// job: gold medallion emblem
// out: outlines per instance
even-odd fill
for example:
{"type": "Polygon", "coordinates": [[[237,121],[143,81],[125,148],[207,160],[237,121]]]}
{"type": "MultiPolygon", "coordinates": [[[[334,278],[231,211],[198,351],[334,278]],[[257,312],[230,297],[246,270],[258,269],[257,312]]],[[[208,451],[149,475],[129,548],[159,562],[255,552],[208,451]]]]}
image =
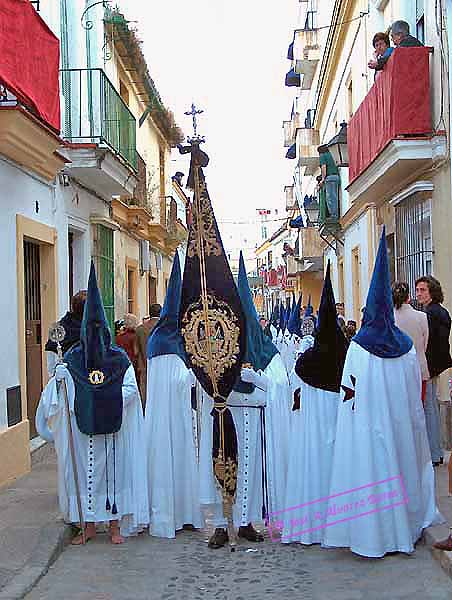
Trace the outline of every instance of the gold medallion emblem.
{"type": "Polygon", "coordinates": [[[237,319],[230,307],[224,302],[216,298],[213,294],[208,293],[207,309],[210,334],[211,338],[207,340],[204,311],[201,300],[193,303],[189,306],[183,318],[182,325],[182,334],[185,339],[187,352],[191,357],[193,363],[199,367],[217,383],[220,379],[223,373],[234,365],[240,352],[239,342],[240,332],[237,319]],[[212,358],[213,366],[209,370],[209,354],[212,358]],[[210,346],[210,353],[207,347],[210,346]]]}
{"type": "Polygon", "coordinates": [[[99,385],[103,383],[105,379],[105,377],[104,373],[98,370],[95,370],[89,373],[89,382],[93,385],[99,385]]]}

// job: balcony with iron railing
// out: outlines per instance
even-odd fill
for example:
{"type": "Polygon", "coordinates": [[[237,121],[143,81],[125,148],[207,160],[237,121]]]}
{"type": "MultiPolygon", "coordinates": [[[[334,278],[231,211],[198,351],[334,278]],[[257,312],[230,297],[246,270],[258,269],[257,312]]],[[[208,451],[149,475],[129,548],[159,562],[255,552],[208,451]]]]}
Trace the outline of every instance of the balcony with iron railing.
{"type": "Polygon", "coordinates": [[[137,170],[136,137],[136,119],[110,80],[102,69],[65,69],[61,72],[61,91],[64,102],[63,109],[62,138],[74,143],[92,143],[109,148],[113,152],[129,165],[133,170],[137,170]]]}
{"type": "Polygon", "coordinates": [[[347,139],[349,163],[349,182],[348,189],[352,213],[359,199],[368,202],[379,202],[398,191],[400,185],[435,165],[447,155],[445,131],[434,131],[432,125],[432,107],[434,103],[430,88],[429,47],[396,48],[384,68],[378,75],[374,84],[350,120],[347,131],[347,139]]]}
{"type": "Polygon", "coordinates": [[[299,167],[305,167],[304,175],[312,177],[319,168],[319,155],[317,149],[320,143],[320,139],[318,130],[311,128],[302,127],[297,129],[296,136],[298,163],[299,167]]]}
{"type": "Polygon", "coordinates": [[[290,211],[294,210],[297,206],[296,196],[295,194],[294,185],[288,185],[284,187],[285,196],[286,200],[286,211],[290,211]]]}
{"type": "Polygon", "coordinates": [[[304,120],[300,113],[294,112],[290,121],[283,121],[284,147],[290,147],[295,142],[295,138],[297,130],[304,125],[304,120]]]}
{"type": "Polygon", "coordinates": [[[320,59],[320,51],[318,29],[300,29],[295,31],[294,42],[294,60],[295,72],[303,76],[300,88],[303,90],[307,90],[311,89],[316,70],[320,59]]]}

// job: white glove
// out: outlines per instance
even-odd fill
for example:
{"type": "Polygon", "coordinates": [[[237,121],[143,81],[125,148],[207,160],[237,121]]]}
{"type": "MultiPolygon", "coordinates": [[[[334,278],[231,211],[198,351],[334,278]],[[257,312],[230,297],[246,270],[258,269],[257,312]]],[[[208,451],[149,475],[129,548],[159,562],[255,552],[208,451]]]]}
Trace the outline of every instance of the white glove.
{"type": "Polygon", "coordinates": [[[268,379],[266,375],[261,372],[256,372],[252,369],[246,368],[242,368],[241,373],[241,377],[242,381],[254,384],[258,388],[264,391],[267,391],[268,385],[268,379]]]}
{"type": "Polygon", "coordinates": [[[55,379],[57,382],[61,382],[67,378],[67,369],[65,364],[59,364],[56,366],[55,373],[55,379]]]}

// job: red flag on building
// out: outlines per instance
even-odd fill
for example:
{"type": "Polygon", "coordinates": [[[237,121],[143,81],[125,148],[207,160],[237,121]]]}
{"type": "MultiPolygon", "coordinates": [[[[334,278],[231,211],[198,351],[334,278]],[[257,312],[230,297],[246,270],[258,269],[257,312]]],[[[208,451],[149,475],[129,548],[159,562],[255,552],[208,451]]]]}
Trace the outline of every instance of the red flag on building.
{"type": "Polygon", "coordinates": [[[60,132],[59,60],[59,41],[33,7],[28,0],[1,0],[0,5],[0,83],[6,87],[18,100],[22,104],[31,110],[56,132],[60,132]]]}

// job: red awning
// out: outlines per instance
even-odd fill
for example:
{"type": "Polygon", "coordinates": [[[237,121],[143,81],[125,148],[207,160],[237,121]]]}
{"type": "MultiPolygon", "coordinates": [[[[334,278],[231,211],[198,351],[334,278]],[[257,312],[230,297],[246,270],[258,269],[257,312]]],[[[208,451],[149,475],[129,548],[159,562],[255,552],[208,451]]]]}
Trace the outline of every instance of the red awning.
{"type": "Polygon", "coordinates": [[[60,131],[59,63],[59,41],[35,10],[28,0],[0,0],[0,81],[10,92],[16,96],[20,103],[34,111],[43,121],[56,131],[60,131]]]}
{"type": "Polygon", "coordinates": [[[412,136],[430,134],[432,129],[430,103],[429,58],[430,49],[426,47],[408,47],[395,49],[385,67],[379,74],[373,86],[349,122],[347,134],[349,159],[349,179],[350,183],[360,175],[381,152],[390,141],[401,136],[412,136]]]}

